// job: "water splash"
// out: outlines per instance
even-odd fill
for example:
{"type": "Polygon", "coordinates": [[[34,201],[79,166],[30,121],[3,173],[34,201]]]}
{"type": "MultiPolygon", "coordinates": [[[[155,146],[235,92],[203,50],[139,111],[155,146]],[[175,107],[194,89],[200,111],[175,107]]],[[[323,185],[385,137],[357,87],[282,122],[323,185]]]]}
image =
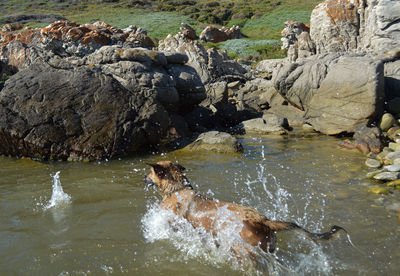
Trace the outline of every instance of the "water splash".
{"type": "Polygon", "coordinates": [[[53,177],[52,194],[51,198],[49,202],[44,208],[44,210],[46,210],[52,208],[56,208],[68,205],[71,201],[71,197],[66,193],[63,190],[59,177],[60,171],[58,171],[53,177]]]}

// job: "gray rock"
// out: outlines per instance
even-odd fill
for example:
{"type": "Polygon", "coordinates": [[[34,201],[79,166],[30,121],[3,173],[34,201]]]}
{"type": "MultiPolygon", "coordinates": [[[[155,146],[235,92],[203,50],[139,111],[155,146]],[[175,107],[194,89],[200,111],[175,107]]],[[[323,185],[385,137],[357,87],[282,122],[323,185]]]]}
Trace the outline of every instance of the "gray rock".
{"type": "Polygon", "coordinates": [[[384,131],[386,131],[394,125],[396,121],[393,115],[389,113],[385,113],[382,117],[381,120],[380,125],[379,125],[381,130],[384,131]]]}
{"type": "Polygon", "coordinates": [[[385,171],[382,169],[381,170],[371,171],[373,172],[368,172],[366,175],[367,178],[372,179],[377,175],[385,171]]]}
{"type": "Polygon", "coordinates": [[[398,179],[400,177],[400,173],[398,172],[383,172],[376,174],[376,175],[372,177],[377,180],[388,181],[392,181],[398,179]]]}
{"type": "Polygon", "coordinates": [[[88,66],[82,66],[69,70],[57,69],[42,63],[36,63],[12,76],[7,82],[0,94],[0,148],[0,154],[4,154],[16,156],[26,156],[44,159],[102,159],[132,152],[146,145],[158,143],[165,134],[168,126],[169,116],[161,104],[156,100],[155,95],[145,95],[145,92],[127,90],[117,81],[111,77],[95,70],[88,66]]]}
{"type": "Polygon", "coordinates": [[[393,172],[399,172],[400,170],[400,165],[395,164],[393,165],[384,166],[384,168],[386,171],[393,172]]]}
{"type": "Polygon", "coordinates": [[[168,64],[182,64],[182,65],[188,62],[189,60],[188,56],[184,54],[178,53],[169,53],[165,52],[164,54],[166,57],[168,64]]]}
{"type": "Polygon", "coordinates": [[[194,142],[190,144],[185,148],[192,151],[197,150],[208,150],[220,152],[239,152],[243,150],[243,148],[239,141],[234,137],[228,133],[215,131],[211,131],[204,133],[200,134],[194,142]]]}
{"type": "Polygon", "coordinates": [[[220,81],[224,80],[228,82],[227,78],[238,79],[245,79],[245,75],[248,71],[235,61],[230,59],[224,52],[220,52],[214,49],[206,50],[202,44],[195,40],[187,40],[182,33],[174,36],[169,35],[165,39],[160,41],[158,48],[161,52],[178,53],[185,54],[188,58],[188,65],[192,66],[197,72],[203,84],[207,84],[211,82],[220,81]]]}
{"type": "Polygon", "coordinates": [[[365,163],[367,167],[372,168],[378,168],[382,166],[382,165],[378,160],[374,159],[367,159],[365,163]]]}
{"type": "Polygon", "coordinates": [[[317,92],[312,98],[309,104],[307,115],[307,120],[316,130],[329,135],[345,132],[352,133],[358,125],[366,125],[375,121],[377,117],[383,110],[384,94],[383,67],[383,63],[378,63],[367,57],[361,57],[343,56],[336,60],[337,63],[331,65],[325,78],[321,81],[317,92]],[[363,68],[362,72],[358,68],[363,68]]]}
{"type": "Polygon", "coordinates": [[[264,134],[286,134],[287,132],[288,123],[286,118],[283,118],[273,114],[264,114],[262,118],[257,118],[244,121],[237,126],[238,129],[242,129],[246,132],[256,132],[264,134]]]}
{"type": "Polygon", "coordinates": [[[212,105],[218,109],[221,106],[228,103],[228,97],[227,82],[223,81],[219,82],[217,82],[205,85],[207,97],[204,101],[200,103],[201,106],[210,107],[208,106],[212,105]]]}
{"type": "Polygon", "coordinates": [[[400,151],[396,151],[398,152],[391,152],[387,154],[384,158],[385,159],[391,162],[392,163],[395,161],[393,160],[400,158],[400,151]]]}

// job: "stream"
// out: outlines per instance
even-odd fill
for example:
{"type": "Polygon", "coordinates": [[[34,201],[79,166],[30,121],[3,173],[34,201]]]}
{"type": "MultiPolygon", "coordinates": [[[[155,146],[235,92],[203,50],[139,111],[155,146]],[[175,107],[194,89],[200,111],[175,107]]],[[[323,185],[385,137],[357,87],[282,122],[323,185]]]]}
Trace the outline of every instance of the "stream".
{"type": "Polygon", "coordinates": [[[373,195],[366,190],[376,182],[365,178],[368,170],[364,164],[366,157],[358,152],[337,148],[338,138],[317,135],[271,136],[258,137],[247,135],[240,138],[245,152],[238,154],[224,154],[209,152],[174,152],[135,157],[127,157],[117,160],[86,163],[60,162],[39,162],[0,156],[0,275],[244,275],[396,275],[400,270],[400,221],[398,215],[386,207],[400,201],[399,190],[387,195],[373,195]],[[259,265],[244,264],[234,258],[228,248],[234,233],[220,233],[217,247],[214,236],[194,228],[185,221],[157,207],[161,199],[157,190],[145,186],[142,179],[149,171],[148,163],[153,163],[161,160],[177,161],[186,168],[186,176],[195,188],[208,196],[252,207],[274,220],[292,221],[313,232],[327,231],[331,225],[340,225],[348,231],[351,243],[344,232],[332,240],[314,243],[292,232],[277,233],[277,249],[274,254],[259,253],[259,265]]]}

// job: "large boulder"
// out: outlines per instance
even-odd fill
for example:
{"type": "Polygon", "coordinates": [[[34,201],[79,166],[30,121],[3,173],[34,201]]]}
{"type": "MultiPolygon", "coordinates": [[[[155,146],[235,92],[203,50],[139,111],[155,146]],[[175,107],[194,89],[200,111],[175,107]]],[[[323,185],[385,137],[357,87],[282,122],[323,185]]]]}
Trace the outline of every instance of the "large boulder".
{"type": "Polygon", "coordinates": [[[229,28],[226,27],[218,28],[214,26],[208,26],[202,31],[199,38],[205,42],[210,42],[217,43],[232,39],[238,39],[247,37],[245,35],[241,33],[240,27],[235,25],[229,28]]]}
{"type": "Polygon", "coordinates": [[[187,39],[183,34],[179,33],[175,36],[169,35],[163,40],[159,42],[158,49],[163,52],[184,54],[188,56],[189,60],[187,64],[196,70],[203,84],[224,80],[235,79],[246,79],[245,75],[248,71],[235,61],[230,59],[225,52],[212,49],[207,49],[198,41],[187,39]]]}
{"type": "Polygon", "coordinates": [[[141,146],[157,143],[167,130],[169,118],[167,112],[154,96],[137,93],[125,89],[118,81],[87,66],[76,67],[72,70],[57,69],[43,63],[36,63],[16,74],[8,80],[0,95],[0,154],[35,157],[43,159],[91,159],[108,158],[138,150],[141,146]]]}
{"type": "Polygon", "coordinates": [[[329,135],[338,134],[342,132],[354,132],[355,127],[359,125],[365,125],[374,121],[383,112],[384,91],[383,63],[365,56],[335,54],[313,56],[295,63],[287,63],[277,70],[273,80],[276,89],[289,103],[306,112],[305,118],[316,130],[329,135]]]}

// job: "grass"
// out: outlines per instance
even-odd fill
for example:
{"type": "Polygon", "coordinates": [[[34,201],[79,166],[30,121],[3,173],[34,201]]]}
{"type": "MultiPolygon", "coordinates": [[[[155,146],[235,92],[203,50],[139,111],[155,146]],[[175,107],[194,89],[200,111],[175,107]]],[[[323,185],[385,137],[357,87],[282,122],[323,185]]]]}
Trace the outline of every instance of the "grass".
{"type": "Polygon", "coordinates": [[[274,40],[262,40],[240,39],[230,40],[217,44],[218,48],[226,51],[228,55],[234,58],[244,58],[250,56],[255,57],[258,61],[259,59],[274,58],[281,58],[286,57],[284,53],[280,48],[280,41],[274,40]]]}

